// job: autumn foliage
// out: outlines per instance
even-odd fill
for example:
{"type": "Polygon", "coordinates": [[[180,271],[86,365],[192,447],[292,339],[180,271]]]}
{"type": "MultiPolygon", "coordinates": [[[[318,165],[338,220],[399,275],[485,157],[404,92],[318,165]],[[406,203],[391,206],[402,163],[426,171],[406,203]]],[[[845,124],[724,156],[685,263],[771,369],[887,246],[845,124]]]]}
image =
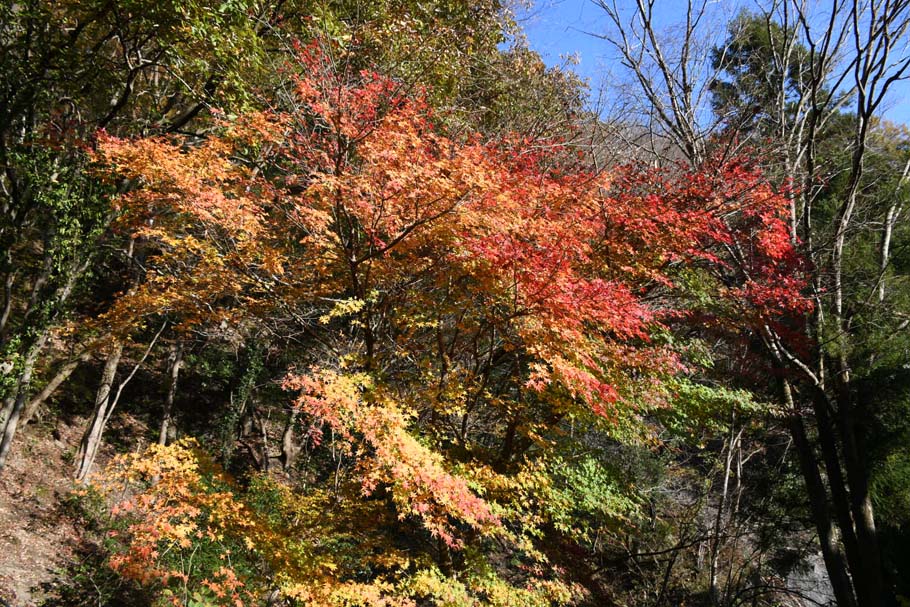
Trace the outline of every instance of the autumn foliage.
{"type": "Polygon", "coordinates": [[[642,424],[652,409],[674,405],[664,382],[688,369],[686,349],[665,338],[673,327],[696,320],[727,325],[787,324],[809,308],[798,258],[786,227],[787,199],[767,186],[758,170],[741,158],[710,163],[698,171],[657,171],[632,164],[593,172],[566,146],[447,133],[422,96],[379,74],[340,69],[315,45],[298,49],[299,62],[288,74],[290,96],[275,110],[221,119],[218,133],[201,140],[170,136],[134,140],[98,135],[96,159],[113,179],[130,179],[130,189],[118,199],[118,226],[148,257],[144,283],[119,298],[105,319],[121,327],[158,313],[177,316],[185,329],[203,325],[242,328],[255,318],[276,333],[301,331],[312,344],[308,353],[282,381],[315,449],[330,449],[350,464],[334,489],[280,490],[279,510],[295,502],[310,504],[290,528],[251,507],[223,473],[202,465],[188,446],[163,449],[119,463],[110,474],[126,497],[114,512],[127,523],[118,537],[124,549],[110,564],[127,578],[168,589],[174,604],[185,604],[190,579],[215,604],[246,604],[257,576],[232,568],[232,553],[270,563],[255,575],[271,575],[276,589],[307,604],[408,605],[423,595],[445,605],[569,603],[578,590],[535,544],[554,517],[531,517],[522,498],[527,484],[546,486],[546,474],[538,474],[566,419],[616,428],[642,424]],[[362,576],[320,555],[320,542],[342,535],[358,507],[373,511],[357,522],[362,537],[390,560],[362,576]],[[223,563],[204,579],[172,564],[202,541],[223,563]],[[521,564],[507,579],[493,572],[490,561],[509,553],[521,564]],[[687,279],[695,273],[719,288],[708,305],[687,279]],[[444,583],[453,553],[464,552],[461,578],[444,583]],[[416,538],[411,558],[393,546],[402,532],[416,538]]]}

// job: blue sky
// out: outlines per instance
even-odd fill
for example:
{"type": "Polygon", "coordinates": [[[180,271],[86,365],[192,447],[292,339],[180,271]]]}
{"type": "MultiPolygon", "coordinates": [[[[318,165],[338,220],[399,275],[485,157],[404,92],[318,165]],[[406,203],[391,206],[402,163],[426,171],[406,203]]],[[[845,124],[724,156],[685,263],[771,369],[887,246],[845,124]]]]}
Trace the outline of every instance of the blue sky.
{"type": "MultiPolygon", "coordinates": [[[[520,23],[529,41],[531,47],[539,53],[548,65],[562,64],[562,56],[575,55],[580,62],[572,68],[582,77],[590,81],[592,91],[596,92],[604,81],[609,81],[611,67],[617,64],[616,54],[607,42],[589,34],[608,32],[608,21],[602,10],[590,0],[535,0],[533,7],[519,14],[520,23]]],[[[904,81],[895,86],[885,103],[887,107],[885,115],[888,119],[910,125],[910,83],[904,81]]],[[[657,0],[655,14],[659,27],[669,27],[685,21],[686,0],[657,0]]],[[[713,0],[711,8],[720,20],[733,16],[739,3],[731,0],[713,0]]],[[[635,0],[618,0],[619,7],[631,10],[635,0]]]]}

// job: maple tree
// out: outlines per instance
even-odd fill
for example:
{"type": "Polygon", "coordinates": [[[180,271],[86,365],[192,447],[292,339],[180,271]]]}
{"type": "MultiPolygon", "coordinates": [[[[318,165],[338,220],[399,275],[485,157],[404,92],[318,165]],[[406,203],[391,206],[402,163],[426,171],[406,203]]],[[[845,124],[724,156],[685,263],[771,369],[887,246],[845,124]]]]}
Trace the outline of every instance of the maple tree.
{"type": "MultiPolygon", "coordinates": [[[[447,137],[423,97],[378,74],[340,70],[318,44],[298,48],[299,67],[289,75],[294,94],[284,108],[223,121],[220,134],[198,142],[163,137],[133,140],[99,136],[97,159],[139,186],[118,198],[119,225],[148,251],[146,281],[116,301],[106,318],[135,319],[152,314],[180,314],[184,326],[266,319],[283,310],[320,345],[284,378],[314,450],[326,443],[337,462],[334,499],[345,508],[386,495],[402,525],[414,520],[437,545],[427,553],[443,576],[452,574],[454,552],[466,551],[464,597],[486,595],[492,604],[509,604],[478,582],[498,538],[540,572],[549,559],[535,544],[542,528],[565,515],[531,516],[522,504],[523,485],[534,494],[552,483],[545,462],[566,420],[641,432],[649,412],[674,405],[667,381],[686,370],[686,350],[660,337],[693,312],[683,279],[686,272],[705,272],[721,284],[719,299],[757,326],[785,322],[812,307],[801,295],[800,265],[784,223],[788,200],[765,184],[759,171],[740,159],[693,171],[664,172],[631,165],[593,173],[559,147],[536,148],[524,139],[484,142],[477,136],[447,137]],[[481,538],[491,552],[474,553],[481,538]]],[[[196,529],[175,524],[203,510],[230,508],[235,499],[197,504],[155,471],[148,495],[174,500],[180,512],[146,509],[133,528],[127,554],[147,554],[166,541],[189,547],[190,537],[162,536],[159,530],[196,529]]],[[[436,569],[405,569],[390,577],[379,575],[357,591],[342,574],[322,583],[359,596],[355,602],[380,605],[408,580],[440,593],[436,569]]],[[[528,582],[563,602],[579,592],[552,566],[550,575],[531,574],[528,582]]],[[[202,481],[193,476],[179,480],[189,487],[202,481]]],[[[225,570],[223,584],[241,579],[225,570]]]]}

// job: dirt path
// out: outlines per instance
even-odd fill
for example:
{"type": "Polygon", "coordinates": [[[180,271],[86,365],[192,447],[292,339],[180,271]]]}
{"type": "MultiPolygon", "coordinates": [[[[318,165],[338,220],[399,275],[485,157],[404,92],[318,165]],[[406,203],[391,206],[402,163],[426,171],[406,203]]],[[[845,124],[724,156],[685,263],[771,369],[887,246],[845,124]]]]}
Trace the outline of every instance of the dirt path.
{"type": "Polygon", "coordinates": [[[71,559],[80,538],[70,518],[63,510],[61,501],[72,488],[72,465],[66,455],[74,453],[80,437],[80,428],[59,423],[56,429],[43,426],[27,428],[15,445],[6,469],[0,479],[0,596],[14,607],[29,607],[40,604],[42,596],[41,585],[49,583],[54,579],[55,573],[71,559]]]}

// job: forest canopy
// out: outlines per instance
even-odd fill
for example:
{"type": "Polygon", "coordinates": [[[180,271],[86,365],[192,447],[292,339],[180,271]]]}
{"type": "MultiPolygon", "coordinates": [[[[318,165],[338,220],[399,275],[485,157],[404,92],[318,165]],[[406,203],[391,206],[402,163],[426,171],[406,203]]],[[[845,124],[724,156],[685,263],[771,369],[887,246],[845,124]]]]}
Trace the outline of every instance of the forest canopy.
{"type": "Polygon", "coordinates": [[[690,2],[682,26],[663,30],[653,20],[662,2],[594,2],[627,84],[604,93],[624,108],[618,117],[597,107],[592,90],[568,66],[548,67],[522,34],[516,7],[493,1],[32,0],[0,6],[0,281],[0,523],[23,549],[0,558],[0,598],[14,605],[554,606],[559,605],[897,605],[909,601],[907,531],[910,520],[908,230],[910,131],[880,117],[890,89],[910,75],[910,2],[837,0],[816,9],[792,0],[764,3],[719,20],[706,3],[690,2]],[[52,520],[59,528],[53,556],[32,567],[42,540],[29,520],[52,520]]]}

